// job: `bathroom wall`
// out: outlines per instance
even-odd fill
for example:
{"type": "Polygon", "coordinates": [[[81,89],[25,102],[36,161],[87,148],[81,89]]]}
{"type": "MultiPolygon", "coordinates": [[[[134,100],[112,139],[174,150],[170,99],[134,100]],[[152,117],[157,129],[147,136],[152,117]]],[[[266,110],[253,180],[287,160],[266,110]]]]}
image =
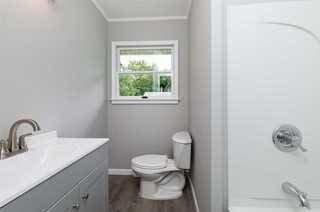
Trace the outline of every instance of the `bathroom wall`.
{"type": "Polygon", "coordinates": [[[189,120],[190,120],[189,127],[194,141],[193,148],[193,155],[192,178],[199,203],[200,211],[205,212],[211,212],[211,138],[211,11],[210,0],[204,0],[202,1],[193,1],[193,3],[189,20],[190,22],[190,27],[189,31],[190,35],[190,85],[189,89],[190,103],[189,111],[190,115],[189,120]]]}
{"type": "Polygon", "coordinates": [[[51,1],[45,0],[0,0],[0,95],[1,99],[0,128],[0,137],[7,138],[9,128],[14,121],[21,118],[32,118],[39,121],[43,129],[57,130],[61,136],[87,137],[105,137],[107,125],[106,109],[106,73],[107,23],[90,0],[70,0],[66,1],[60,0],[51,1]]]}
{"type": "MultiPolygon", "coordinates": [[[[122,22],[110,22],[108,30],[108,45],[110,46],[112,41],[128,41],[151,40],[179,40],[179,63],[180,103],[177,105],[116,105],[108,104],[108,135],[111,139],[111,168],[120,169],[126,169],[130,168],[130,161],[132,157],[142,154],[158,153],[163,154],[171,153],[172,149],[171,137],[175,132],[188,129],[188,75],[189,71],[188,66],[188,22],[185,20],[176,21],[156,21],[122,22]]],[[[108,68],[109,80],[111,77],[111,48],[109,48],[108,58],[109,64],[108,68]]],[[[111,87],[108,85],[109,97],[111,97],[111,87]]]]}
{"type": "Polygon", "coordinates": [[[320,159],[319,154],[320,142],[319,126],[320,116],[318,109],[320,105],[320,94],[319,90],[320,74],[320,32],[319,17],[320,1],[294,1],[280,2],[270,1],[261,4],[231,5],[228,10],[228,84],[229,148],[229,197],[231,206],[249,205],[254,206],[288,206],[295,207],[299,204],[294,200],[288,201],[289,197],[282,192],[280,186],[284,181],[289,181],[296,185],[302,190],[308,193],[313,207],[319,206],[320,194],[318,187],[320,175],[319,168],[320,159]],[[272,141],[272,133],[280,124],[292,124],[296,126],[302,131],[304,137],[303,146],[309,150],[304,153],[300,150],[292,153],[284,153],[275,148],[272,141]]]}

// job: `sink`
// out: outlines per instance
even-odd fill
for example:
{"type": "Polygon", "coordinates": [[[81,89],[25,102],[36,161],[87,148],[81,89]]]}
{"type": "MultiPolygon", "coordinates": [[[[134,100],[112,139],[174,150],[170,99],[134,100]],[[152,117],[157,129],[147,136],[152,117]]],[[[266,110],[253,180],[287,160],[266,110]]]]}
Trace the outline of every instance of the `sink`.
{"type": "Polygon", "coordinates": [[[109,139],[88,139],[66,138],[58,138],[56,131],[49,132],[43,133],[26,138],[26,142],[29,148],[29,151],[0,161],[0,207],[1,207],[38,185],[57,173],[69,166],[83,157],[87,155],[106,143],[109,139]]]}

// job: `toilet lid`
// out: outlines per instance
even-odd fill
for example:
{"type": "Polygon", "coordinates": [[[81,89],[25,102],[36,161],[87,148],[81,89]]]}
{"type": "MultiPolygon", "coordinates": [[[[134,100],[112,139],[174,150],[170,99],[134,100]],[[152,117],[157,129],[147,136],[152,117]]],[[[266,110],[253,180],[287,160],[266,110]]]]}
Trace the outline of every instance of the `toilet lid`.
{"type": "Polygon", "coordinates": [[[167,168],[168,158],[166,155],[157,155],[151,154],[149,155],[144,155],[136,157],[132,159],[132,164],[137,167],[139,168],[146,169],[158,169],[167,168]]]}

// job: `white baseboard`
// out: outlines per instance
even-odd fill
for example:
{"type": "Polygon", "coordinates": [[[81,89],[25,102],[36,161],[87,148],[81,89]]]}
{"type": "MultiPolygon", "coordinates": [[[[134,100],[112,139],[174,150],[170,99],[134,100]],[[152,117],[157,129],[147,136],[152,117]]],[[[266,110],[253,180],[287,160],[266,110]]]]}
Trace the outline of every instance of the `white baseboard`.
{"type": "Polygon", "coordinates": [[[133,175],[133,173],[131,169],[109,169],[109,175],[133,175]]]}
{"type": "Polygon", "coordinates": [[[195,191],[195,189],[192,181],[190,176],[188,176],[189,183],[191,188],[193,198],[196,211],[196,212],[200,212],[200,211],[197,198],[195,191]]]}

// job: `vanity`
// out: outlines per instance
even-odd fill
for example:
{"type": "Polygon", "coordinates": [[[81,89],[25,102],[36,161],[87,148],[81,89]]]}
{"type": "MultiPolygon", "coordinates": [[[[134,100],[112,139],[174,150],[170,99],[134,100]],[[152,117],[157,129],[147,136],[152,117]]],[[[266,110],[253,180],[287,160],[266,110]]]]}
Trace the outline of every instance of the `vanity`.
{"type": "Polygon", "coordinates": [[[52,131],[26,137],[25,141],[28,147],[28,151],[18,155],[0,161],[0,212],[102,212],[108,212],[108,207],[107,179],[108,175],[108,143],[109,139],[90,139],[60,138],[55,131],[52,131]]]}

